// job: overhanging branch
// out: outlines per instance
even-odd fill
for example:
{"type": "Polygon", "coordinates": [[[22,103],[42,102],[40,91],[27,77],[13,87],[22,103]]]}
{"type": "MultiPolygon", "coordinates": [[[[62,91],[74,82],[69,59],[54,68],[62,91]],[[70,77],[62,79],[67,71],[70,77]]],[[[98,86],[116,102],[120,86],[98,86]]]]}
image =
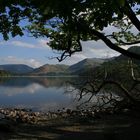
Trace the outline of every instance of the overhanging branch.
{"type": "Polygon", "coordinates": [[[140,40],[136,40],[131,42],[126,42],[122,40],[118,40],[118,39],[115,35],[111,34],[112,35],[106,35],[106,37],[109,37],[113,39],[121,45],[132,45],[139,44],[140,42],[140,40]]]}
{"type": "Polygon", "coordinates": [[[140,31],[140,22],[138,18],[137,18],[135,13],[134,12],[131,8],[128,2],[127,1],[127,0],[125,2],[125,7],[124,7],[120,9],[122,13],[123,11],[125,15],[126,14],[131,21],[138,30],[140,31]]]}
{"type": "Polygon", "coordinates": [[[140,54],[139,54],[132,52],[126,50],[120,47],[119,47],[108,39],[104,34],[99,32],[99,31],[92,29],[88,31],[90,32],[90,33],[96,36],[100,39],[110,48],[122,54],[131,58],[140,59],[140,54]]]}

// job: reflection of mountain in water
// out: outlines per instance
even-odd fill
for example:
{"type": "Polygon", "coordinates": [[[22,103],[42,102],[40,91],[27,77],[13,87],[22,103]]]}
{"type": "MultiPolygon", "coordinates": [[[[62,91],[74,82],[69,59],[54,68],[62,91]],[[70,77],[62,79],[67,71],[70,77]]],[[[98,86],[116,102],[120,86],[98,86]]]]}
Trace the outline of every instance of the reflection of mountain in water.
{"type": "Polygon", "coordinates": [[[29,78],[25,78],[13,77],[4,77],[0,79],[0,86],[11,87],[25,87],[33,83],[33,80],[29,78]]]}
{"type": "Polygon", "coordinates": [[[1,78],[0,81],[0,86],[11,87],[24,87],[28,86],[32,84],[38,84],[47,88],[50,87],[62,87],[64,86],[66,82],[75,83],[82,81],[81,78],[77,77],[4,77],[6,78],[1,78]]]}
{"type": "Polygon", "coordinates": [[[65,92],[65,82],[72,82],[77,80],[80,81],[77,77],[72,77],[74,78],[68,77],[10,77],[8,78],[1,78],[0,81],[0,107],[13,107],[26,108],[30,108],[36,110],[42,111],[65,107],[70,107],[75,105],[73,102],[73,96],[68,94],[64,94],[65,92]]]}

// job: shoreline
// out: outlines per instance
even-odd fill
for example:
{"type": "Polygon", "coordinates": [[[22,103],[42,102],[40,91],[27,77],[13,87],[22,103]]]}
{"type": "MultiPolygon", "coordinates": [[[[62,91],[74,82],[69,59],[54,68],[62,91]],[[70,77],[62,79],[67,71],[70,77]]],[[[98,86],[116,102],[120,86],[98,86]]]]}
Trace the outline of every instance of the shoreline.
{"type": "MultiPolygon", "coordinates": [[[[94,138],[96,140],[110,140],[109,138],[120,140],[125,139],[129,140],[130,138],[134,137],[134,140],[138,135],[140,138],[139,134],[140,128],[140,113],[130,111],[116,114],[106,113],[101,113],[95,116],[88,116],[80,117],[82,116],[77,116],[76,112],[72,112],[76,114],[74,115],[69,115],[63,112],[60,116],[60,111],[59,111],[55,113],[49,112],[53,114],[42,113],[42,114],[38,112],[34,113],[29,110],[21,109],[23,110],[19,110],[17,109],[13,110],[8,109],[7,112],[7,116],[8,114],[8,110],[12,112],[16,110],[18,115],[23,115],[27,117],[27,111],[30,119],[30,121],[26,122],[27,120],[25,122],[18,118],[16,122],[15,120],[7,117],[2,119],[0,119],[0,138],[2,139],[7,133],[6,138],[7,139],[12,139],[16,140],[21,139],[36,139],[34,140],[43,139],[49,139],[47,140],[56,139],[62,139],[66,140],[73,139],[89,140],[94,138]],[[34,115],[34,120],[36,116],[36,121],[34,121],[33,122],[33,117],[34,115]]],[[[66,111],[70,112],[70,109],[66,111]]],[[[1,113],[1,108],[0,111],[1,113]]]]}

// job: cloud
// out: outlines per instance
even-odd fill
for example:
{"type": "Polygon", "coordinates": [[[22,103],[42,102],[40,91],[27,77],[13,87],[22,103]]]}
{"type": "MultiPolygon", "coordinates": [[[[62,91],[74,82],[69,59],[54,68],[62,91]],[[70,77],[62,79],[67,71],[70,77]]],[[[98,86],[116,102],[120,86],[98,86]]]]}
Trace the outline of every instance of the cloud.
{"type": "MultiPolygon", "coordinates": [[[[29,39],[31,40],[24,38],[21,40],[13,39],[6,42],[7,41],[0,42],[0,45],[5,47],[2,47],[4,52],[4,53],[7,51],[7,55],[10,55],[6,57],[5,56],[5,54],[3,54],[1,56],[5,57],[3,58],[0,58],[1,62],[1,64],[26,64],[33,67],[38,67],[47,63],[52,64],[54,64],[59,63],[57,59],[46,59],[52,57],[54,57],[62,55],[58,53],[54,53],[54,52],[47,44],[48,41],[49,43],[49,39],[29,39]],[[11,53],[8,49],[11,49],[11,45],[12,47],[13,45],[11,53]],[[36,59],[33,58],[35,57],[36,59]],[[41,61],[39,60],[42,59],[41,61]],[[29,48],[29,52],[28,50],[29,48]],[[32,58],[31,56],[32,54],[32,58]]],[[[82,52],[78,52],[73,55],[69,58],[69,57],[65,60],[60,63],[60,64],[64,64],[71,65],[80,61],[86,58],[100,58],[111,57],[120,54],[115,51],[111,50],[108,46],[106,46],[104,42],[100,41],[81,41],[83,48],[82,47],[82,52]]]]}
{"type": "Polygon", "coordinates": [[[34,41],[30,43],[30,42],[25,40],[25,41],[18,40],[14,40],[4,41],[0,42],[0,45],[11,47],[11,46],[16,47],[22,47],[31,48],[46,49],[51,49],[47,44],[48,40],[42,39],[35,39],[37,40],[32,40],[34,41]]]}
{"type": "MultiPolygon", "coordinates": [[[[70,65],[74,64],[84,59],[89,58],[106,58],[116,56],[121,54],[111,49],[107,46],[103,43],[105,42],[100,41],[94,42],[96,41],[87,41],[85,42],[83,41],[81,42],[83,47],[81,52],[77,52],[70,57],[68,57],[64,60],[61,62],[59,62],[59,64],[63,64],[70,65]]],[[[54,64],[58,63],[57,59],[52,59],[48,61],[48,63],[53,64],[54,64]]],[[[52,56],[61,56],[61,54],[57,54],[57,53],[53,55],[52,53],[52,56]]]]}
{"type": "Polygon", "coordinates": [[[32,44],[20,41],[14,40],[16,41],[11,41],[11,43],[10,41],[11,45],[19,47],[26,47],[31,48],[35,48],[36,46],[32,44]]]}
{"type": "Polygon", "coordinates": [[[12,46],[16,47],[14,46],[19,47],[24,47],[31,48],[35,48],[36,46],[30,43],[29,43],[22,41],[14,40],[12,41],[2,41],[0,44],[1,45],[6,46],[10,47],[9,46],[11,47],[12,46]]]}
{"type": "Polygon", "coordinates": [[[14,56],[9,56],[5,57],[4,58],[2,57],[0,58],[1,64],[24,64],[30,66],[34,68],[41,67],[39,66],[43,65],[43,63],[36,60],[37,59],[30,58],[28,59],[18,58],[14,56]]]}
{"type": "Polygon", "coordinates": [[[11,96],[16,96],[16,95],[28,93],[29,94],[34,94],[38,93],[37,90],[38,92],[41,88],[41,86],[39,84],[33,83],[32,84],[24,87],[17,87],[7,88],[9,87],[5,88],[6,87],[1,87],[2,92],[4,95],[11,96]]]}
{"type": "Polygon", "coordinates": [[[103,41],[96,41],[98,42],[94,41],[88,41],[86,42],[82,42],[83,48],[83,52],[82,52],[85,56],[91,58],[92,56],[92,58],[94,57],[99,58],[103,58],[108,56],[108,55],[112,57],[113,56],[115,56],[121,54],[111,49],[107,46],[105,44],[103,41]]]}
{"type": "Polygon", "coordinates": [[[49,41],[49,39],[45,40],[47,39],[38,39],[38,42],[39,46],[44,47],[50,49],[51,49],[47,44],[49,41]]]}
{"type": "MultiPolygon", "coordinates": [[[[78,52],[73,55],[71,56],[73,57],[68,58],[60,63],[64,64],[68,64],[71,65],[80,61],[87,58],[101,58],[112,57],[118,55],[119,55],[119,53],[110,49],[108,46],[107,47],[103,41],[89,41],[83,42],[82,40],[81,44],[82,43],[83,48],[82,52],[78,52]]],[[[49,40],[42,39],[38,39],[37,42],[37,46],[41,48],[46,48],[48,53],[51,55],[49,56],[57,56],[57,53],[53,53],[52,49],[45,43],[49,40]]],[[[55,59],[50,60],[46,61],[49,63],[52,63],[55,64],[59,62],[55,59]]],[[[35,62],[37,61],[30,60],[29,62],[28,60],[28,64],[30,62],[30,65],[32,65],[31,63],[36,64],[36,66],[35,67],[39,65],[39,64],[35,62]]]]}

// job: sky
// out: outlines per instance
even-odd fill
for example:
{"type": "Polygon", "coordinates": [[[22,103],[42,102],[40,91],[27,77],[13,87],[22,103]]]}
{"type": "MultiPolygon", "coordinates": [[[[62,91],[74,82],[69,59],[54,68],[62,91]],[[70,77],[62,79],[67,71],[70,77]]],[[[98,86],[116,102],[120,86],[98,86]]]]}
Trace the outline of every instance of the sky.
{"type": "Polygon", "coordinates": [[[100,41],[98,42],[90,41],[86,42],[82,42],[83,50],[82,52],[78,52],[76,53],[71,57],[69,57],[61,62],[61,63],[55,58],[53,60],[52,58],[61,55],[54,51],[46,44],[47,40],[48,39],[43,38],[39,39],[35,39],[30,37],[23,36],[25,37],[19,37],[13,38],[7,41],[0,41],[0,64],[25,64],[35,68],[45,64],[60,64],[64,64],[71,65],[80,61],[86,58],[102,58],[111,57],[117,55],[118,55],[118,53],[114,51],[113,51],[104,45],[104,43],[100,41]]]}
{"type": "MultiPolygon", "coordinates": [[[[101,41],[96,42],[94,41],[81,42],[83,47],[83,50],[84,51],[75,53],[72,57],[69,57],[60,63],[56,58],[52,59],[50,58],[55,57],[61,55],[59,54],[55,51],[54,51],[47,45],[48,39],[46,38],[41,38],[35,39],[37,38],[30,37],[27,35],[25,35],[21,37],[18,36],[14,38],[10,38],[8,41],[4,41],[2,38],[0,41],[0,65],[3,64],[25,64],[34,68],[40,67],[41,66],[45,64],[64,64],[71,65],[76,63],[86,58],[103,58],[115,56],[120,54],[110,49],[101,41]]],[[[111,31],[111,28],[105,30],[107,32],[111,31]]]]}
{"type": "MultiPolygon", "coordinates": [[[[10,38],[8,41],[0,40],[0,65],[3,64],[25,64],[34,68],[36,68],[46,64],[65,64],[70,65],[74,64],[84,59],[89,58],[104,58],[116,56],[120,54],[110,49],[101,41],[95,42],[96,41],[91,41],[81,42],[83,47],[83,50],[84,51],[75,53],[72,57],[69,57],[61,62],[61,63],[55,58],[53,59],[49,59],[57,56],[61,54],[59,54],[55,51],[54,51],[47,45],[48,39],[46,38],[41,38],[35,39],[37,38],[30,37],[27,35],[25,35],[21,37],[18,36],[14,38],[10,38]]],[[[105,28],[104,31],[107,34],[109,34],[113,31],[111,30],[115,31],[113,27],[108,27],[110,28],[105,28]]]]}
{"type": "MultiPolygon", "coordinates": [[[[46,64],[64,64],[71,65],[76,63],[86,58],[104,58],[111,57],[115,56],[120,55],[119,53],[110,49],[101,41],[96,42],[94,41],[81,42],[83,47],[83,51],[82,52],[78,52],[64,60],[60,63],[57,59],[49,59],[51,58],[60,55],[53,51],[47,44],[48,41],[47,38],[40,38],[36,39],[32,37],[29,37],[29,35],[25,33],[25,35],[21,37],[18,36],[14,38],[10,38],[8,41],[4,41],[0,34],[0,65],[3,64],[25,64],[34,68],[36,68],[46,64]]],[[[111,34],[112,32],[117,31],[114,27],[111,26],[103,29],[106,34],[111,34]]],[[[137,32],[136,28],[133,28],[133,32],[137,32]]],[[[22,22],[24,23],[20,23],[24,25],[27,22],[23,21],[22,22]]],[[[133,7],[137,9],[139,7],[133,7]]],[[[137,17],[140,19],[140,16],[137,17]]]]}

